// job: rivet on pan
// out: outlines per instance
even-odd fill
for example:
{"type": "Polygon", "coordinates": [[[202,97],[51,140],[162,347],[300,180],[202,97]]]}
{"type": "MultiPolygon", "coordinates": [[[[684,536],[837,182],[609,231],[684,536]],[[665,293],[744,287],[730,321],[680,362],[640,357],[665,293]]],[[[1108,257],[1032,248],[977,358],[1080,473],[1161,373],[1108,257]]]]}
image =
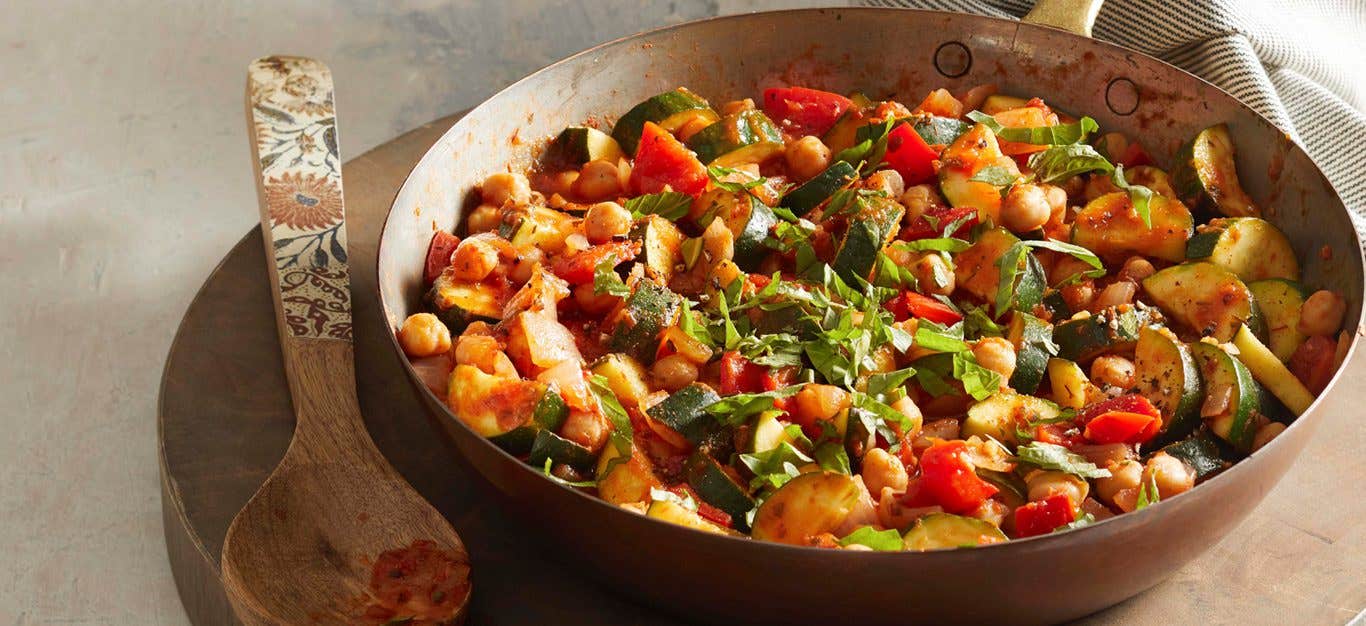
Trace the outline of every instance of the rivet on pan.
{"type": "Polygon", "coordinates": [[[971,68],[973,60],[970,50],[963,44],[957,41],[950,41],[942,44],[936,49],[934,56],[934,64],[939,73],[948,78],[956,78],[965,75],[971,68]]]}
{"type": "Polygon", "coordinates": [[[1137,110],[1140,98],[1138,88],[1132,80],[1124,77],[1119,77],[1111,80],[1107,86],[1105,95],[1108,108],[1117,115],[1128,116],[1137,110]]]}

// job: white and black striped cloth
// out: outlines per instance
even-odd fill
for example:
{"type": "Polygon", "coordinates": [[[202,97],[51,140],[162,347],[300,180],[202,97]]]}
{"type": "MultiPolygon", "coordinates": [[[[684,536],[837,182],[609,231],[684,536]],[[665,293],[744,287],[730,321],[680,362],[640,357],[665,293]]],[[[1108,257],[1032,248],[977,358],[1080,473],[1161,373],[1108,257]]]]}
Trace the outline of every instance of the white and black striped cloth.
{"type": "MultiPolygon", "coordinates": [[[[1360,73],[1366,50],[1327,56],[1313,45],[1314,25],[1333,21],[1345,26],[1342,31],[1366,40],[1366,0],[1297,0],[1293,5],[1243,0],[1111,0],[1103,4],[1094,28],[1094,36],[1162,59],[1206,79],[1236,97],[1271,120],[1299,142],[1333,184],[1355,217],[1359,232],[1366,231],[1366,115],[1366,98],[1352,73],[1360,73]]],[[[947,10],[1013,18],[1023,17],[1034,4],[1034,0],[859,0],[863,5],[947,10]]]]}

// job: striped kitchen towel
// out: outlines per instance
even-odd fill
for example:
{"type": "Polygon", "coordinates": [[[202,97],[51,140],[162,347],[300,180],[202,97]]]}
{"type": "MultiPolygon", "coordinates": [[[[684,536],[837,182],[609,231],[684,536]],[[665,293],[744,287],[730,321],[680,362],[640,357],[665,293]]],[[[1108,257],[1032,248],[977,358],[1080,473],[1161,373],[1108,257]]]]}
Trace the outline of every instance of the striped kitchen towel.
{"type": "MultiPolygon", "coordinates": [[[[1366,56],[1366,2],[1361,0],[1111,0],[1103,5],[1094,28],[1094,36],[1163,59],[1219,86],[1271,120],[1299,142],[1331,181],[1356,218],[1359,232],[1366,233],[1366,167],[1361,163],[1366,154],[1366,82],[1361,76],[1361,62],[1366,56]]],[[[1021,18],[1034,4],[1033,0],[860,0],[863,5],[957,11],[1011,18],[1021,18]]]]}

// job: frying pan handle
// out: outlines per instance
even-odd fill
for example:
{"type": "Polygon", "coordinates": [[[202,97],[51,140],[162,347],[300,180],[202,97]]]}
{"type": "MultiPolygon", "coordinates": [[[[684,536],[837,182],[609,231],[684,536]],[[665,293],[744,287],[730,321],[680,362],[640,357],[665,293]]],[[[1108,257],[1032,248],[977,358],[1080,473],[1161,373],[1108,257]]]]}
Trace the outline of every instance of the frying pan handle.
{"type": "Polygon", "coordinates": [[[1038,0],[1029,13],[1022,18],[1023,22],[1048,26],[1057,28],[1088,37],[1092,36],[1092,28],[1104,0],[1038,0]]]}

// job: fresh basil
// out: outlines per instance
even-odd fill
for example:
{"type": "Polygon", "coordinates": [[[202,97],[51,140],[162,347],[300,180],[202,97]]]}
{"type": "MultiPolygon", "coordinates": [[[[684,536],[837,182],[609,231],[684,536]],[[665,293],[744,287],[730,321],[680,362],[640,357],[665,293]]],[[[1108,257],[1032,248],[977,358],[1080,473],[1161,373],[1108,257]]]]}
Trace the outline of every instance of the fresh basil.
{"type": "Polygon", "coordinates": [[[598,401],[604,415],[612,426],[612,430],[609,440],[619,454],[610,461],[607,467],[600,474],[605,476],[615,465],[629,460],[632,454],[633,442],[633,430],[630,419],[605,377],[595,374],[589,377],[589,385],[590,389],[598,401]]]}
{"type": "Polygon", "coordinates": [[[851,474],[850,461],[842,441],[828,441],[816,447],[812,455],[822,470],[848,475],[851,474]]]}
{"type": "Polygon", "coordinates": [[[920,318],[914,337],[914,344],[924,349],[936,352],[959,352],[970,349],[964,340],[963,327],[959,324],[946,327],[940,324],[920,318]]]}
{"type": "Polygon", "coordinates": [[[1044,183],[1051,183],[1066,179],[1076,175],[1094,171],[1098,171],[1109,174],[1115,167],[1091,146],[1086,144],[1070,144],[1061,146],[1055,146],[1031,155],[1028,164],[1037,180],[1044,183]]]}
{"type": "Polygon", "coordinates": [[[1148,187],[1130,184],[1125,178],[1123,165],[1116,165],[1111,175],[1111,179],[1114,185],[1119,189],[1127,192],[1132,206],[1143,222],[1146,227],[1151,228],[1150,202],[1154,192],[1148,187]]]}
{"type": "Polygon", "coordinates": [[[1001,386],[1001,378],[1000,374],[977,363],[971,351],[964,351],[953,354],[953,376],[963,384],[965,392],[979,402],[984,400],[999,391],[1001,386]]]}
{"type": "Polygon", "coordinates": [[[912,252],[937,251],[955,253],[968,249],[972,244],[966,240],[950,237],[941,237],[908,241],[897,241],[892,244],[896,248],[912,252]]]}
{"type": "Polygon", "coordinates": [[[1100,468],[1080,455],[1072,452],[1063,446],[1039,441],[1034,441],[1017,447],[1016,455],[1019,460],[1046,470],[1060,471],[1084,478],[1109,478],[1112,474],[1106,469],[1100,468]]]}
{"type": "Polygon", "coordinates": [[[813,459],[787,441],[783,441],[777,447],[767,451],[750,454],[740,454],[739,459],[755,476],[750,485],[751,489],[756,490],[767,487],[776,489],[800,474],[798,467],[815,461],[813,459]]]}
{"type": "Polygon", "coordinates": [[[671,221],[675,221],[687,215],[692,202],[692,197],[687,194],[679,192],[661,192],[628,199],[625,204],[625,208],[631,212],[636,219],[650,215],[657,215],[671,221]]]}
{"type": "Polygon", "coordinates": [[[758,365],[773,368],[789,366],[800,366],[802,362],[803,347],[799,338],[789,333],[774,333],[766,335],[748,335],[742,338],[736,347],[746,359],[758,365]]]}
{"type": "Polygon", "coordinates": [[[594,487],[597,485],[596,480],[578,481],[569,481],[561,478],[553,474],[551,470],[555,459],[547,457],[542,468],[543,474],[554,482],[571,487],[581,487],[579,488],[594,487]]]}
{"type": "Polygon", "coordinates": [[[873,374],[868,377],[865,392],[869,395],[876,398],[885,396],[888,392],[896,392],[909,379],[915,375],[915,368],[907,367],[897,370],[873,374]]]}
{"type": "Polygon", "coordinates": [[[608,295],[623,297],[630,295],[630,290],[614,269],[617,264],[617,259],[614,254],[604,259],[594,268],[593,291],[596,295],[608,295]]]}
{"type": "Polygon", "coordinates": [[[1150,473],[1147,479],[1143,481],[1138,494],[1135,506],[1135,510],[1140,510],[1145,508],[1160,501],[1160,493],[1156,483],[1156,478],[1155,474],[1150,473]]]}
{"type": "Polygon", "coordinates": [[[698,342],[709,347],[715,348],[713,339],[704,324],[698,323],[696,316],[700,314],[693,312],[691,301],[683,297],[678,326],[681,331],[698,342]]]}
{"type": "Polygon", "coordinates": [[[799,392],[802,386],[799,384],[768,392],[744,393],[728,396],[703,408],[708,413],[722,422],[732,426],[746,423],[751,417],[772,409],[776,399],[789,397],[799,392]]]}
{"type": "Polygon", "coordinates": [[[685,494],[681,495],[672,491],[651,487],[649,493],[651,502],[656,501],[672,502],[694,512],[698,510],[698,506],[695,500],[690,496],[685,494]]]}
{"type": "Polygon", "coordinates": [[[862,545],[877,551],[903,551],[903,538],[896,529],[877,530],[871,526],[863,526],[856,529],[848,535],[839,540],[839,546],[862,545]]]}
{"type": "Polygon", "coordinates": [[[980,170],[969,179],[971,181],[985,183],[997,188],[1006,188],[1014,184],[1020,176],[1017,173],[1013,172],[1008,168],[1003,166],[993,165],[985,167],[980,170]]]}
{"type": "Polygon", "coordinates": [[[1040,248],[1067,254],[1082,261],[1093,268],[1092,272],[1103,276],[1104,270],[1101,260],[1092,252],[1081,246],[1049,239],[1020,241],[1011,246],[996,263],[999,270],[999,279],[994,300],[995,313],[998,317],[1014,305],[1022,310],[1030,310],[1039,301],[1034,299],[1034,294],[1041,298],[1046,281],[1043,275],[1042,264],[1028,252],[1030,248],[1040,248]],[[1023,270],[1026,275],[1020,286],[1015,282],[1023,270]],[[1031,294],[1022,301],[1018,296],[1022,293],[1031,294]]]}
{"type": "Polygon", "coordinates": [[[708,176],[714,186],[733,193],[747,192],[766,183],[767,179],[763,177],[750,178],[752,175],[744,171],[718,165],[708,165],[707,170],[708,176]],[[745,182],[728,181],[727,178],[733,178],[737,176],[751,179],[745,182]]]}

